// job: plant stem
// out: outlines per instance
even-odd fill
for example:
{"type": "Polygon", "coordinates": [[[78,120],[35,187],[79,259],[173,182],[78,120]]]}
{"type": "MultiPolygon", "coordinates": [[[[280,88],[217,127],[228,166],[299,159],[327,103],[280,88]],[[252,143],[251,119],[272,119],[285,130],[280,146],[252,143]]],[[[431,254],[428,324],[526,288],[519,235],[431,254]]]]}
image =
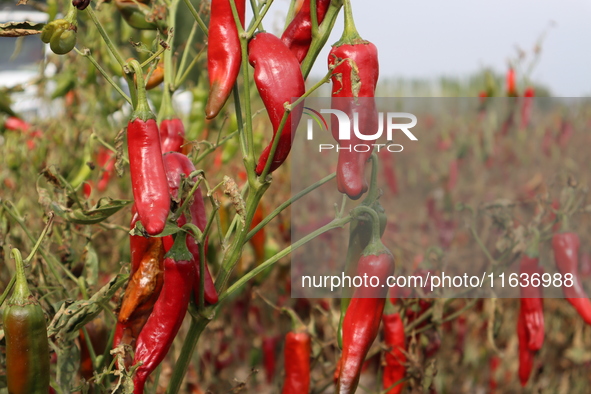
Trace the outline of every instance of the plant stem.
{"type": "Polygon", "coordinates": [[[247,36],[248,38],[252,38],[256,30],[260,25],[260,29],[263,30],[262,21],[269,9],[273,2],[273,0],[267,0],[265,5],[263,9],[257,17],[253,21],[249,27],[248,31],[247,32],[247,36]]]}
{"type": "MultiPolygon", "coordinates": [[[[178,75],[182,75],[184,72],[187,59],[191,49],[194,38],[196,34],[197,26],[197,22],[195,22],[192,27],[185,46],[177,72],[177,79],[178,75]]],[[[175,87],[179,85],[178,81],[174,82],[175,87]]]]}
{"type": "Polygon", "coordinates": [[[102,26],[97,17],[94,11],[91,6],[86,8],[87,13],[92,21],[95,25],[99,33],[103,39],[107,46],[109,50],[113,55],[122,68],[125,64],[125,61],[108,35],[102,26]]]}
{"type": "Polygon", "coordinates": [[[76,48],[73,49],[80,55],[87,58],[114,89],[130,104],[132,104],[131,98],[126,94],[122,90],[117,83],[115,83],[112,79],[106,72],[98,63],[91,54],[90,49],[86,48],[82,51],[80,51],[76,48]]]}
{"type": "Polygon", "coordinates": [[[342,0],[333,0],[330,5],[326,13],[323,21],[318,28],[317,33],[312,35],[312,41],[308,52],[300,67],[305,80],[309,74],[314,63],[318,55],[324,46],[329,37],[337,18],[339,12],[342,6],[342,0]]]}
{"type": "Polygon", "coordinates": [[[331,222],[307,235],[281,251],[244,275],[233,284],[219,297],[219,301],[221,302],[257,275],[275,263],[282,258],[288,255],[293,251],[318,236],[333,229],[340,228],[352,220],[352,216],[345,216],[345,217],[332,220],[331,222]]]}
{"type": "Polygon", "coordinates": [[[204,22],[190,0],[184,0],[185,3],[195,20],[206,36],[208,35],[208,29],[204,22]]]}
{"type": "Polygon", "coordinates": [[[336,173],[332,173],[319,181],[311,185],[305,189],[299,192],[288,200],[284,202],[272,212],[267,216],[255,227],[247,234],[245,241],[247,242],[261,229],[281,212],[288,207],[294,202],[298,200],[302,197],[319,187],[328,182],[336,177],[336,173]]]}

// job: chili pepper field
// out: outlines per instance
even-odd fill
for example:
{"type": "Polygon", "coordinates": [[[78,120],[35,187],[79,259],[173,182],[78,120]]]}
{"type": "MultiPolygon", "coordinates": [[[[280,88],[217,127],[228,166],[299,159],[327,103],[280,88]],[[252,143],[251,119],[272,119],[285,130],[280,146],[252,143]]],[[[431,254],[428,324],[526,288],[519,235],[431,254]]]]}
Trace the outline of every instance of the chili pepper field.
{"type": "Polygon", "coordinates": [[[510,59],[504,74],[487,70],[452,81],[404,81],[384,78],[377,56],[383,49],[366,40],[353,21],[363,8],[360,2],[345,0],[295,0],[288,2],[229,0],[72,0],[23,5],[30,16],[0,24],[0,39],[13,41],[11,62],[33,57],[29,80],[0,89],[0,393],[192,393],[317,393],[588,393],[591,386],[591,215],[589,151],[591,144],[591,101],[585,98],[557,99],[530,75],[540,51],[510,59]],[[345,20],[340,40],[329,42],[337,17],[345,20]],[[325,67],[325,76],[309,76],[315,63],[325,67]],[[431,86],[443,97],[427,97],[431,86]],[[346,286],[345,276],[360,279],[346,286]],[[330,47],[329,59],[319,53],[330,47]]]}

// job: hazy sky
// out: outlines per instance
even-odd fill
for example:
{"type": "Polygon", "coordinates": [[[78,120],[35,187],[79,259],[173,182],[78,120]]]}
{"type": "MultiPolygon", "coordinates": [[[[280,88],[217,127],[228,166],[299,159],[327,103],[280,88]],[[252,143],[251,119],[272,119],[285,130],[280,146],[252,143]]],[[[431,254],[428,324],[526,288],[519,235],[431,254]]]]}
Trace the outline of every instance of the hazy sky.
{"type": "MultiPolygon", "coordinates": [[[[356,0],[351,0],[356,24],[360,34],[378,46],[380,61],[380,77],[435,77],[444,75],[461,77],[485,67],[504,73],[507,68],[508,60],[517,58],[517,46],[527,52],[526,66],[532,58],[532,49],[545,31],[540,58],[531,75],[532,79],[548,86],[556,96],[591,96],[591,0],[356,0]]],[[[326,71],[325,63],[320,59],[327,59],[328,43],[311,73],[316,76],[324,75],[326,71]]],[[[289,4],[288,0],[276,0],[270,11],[270,14],[284,12],[289,4]]],[[[340,15],[328,44],[337,41],[342,31],[342,15],[340,15]]]]}

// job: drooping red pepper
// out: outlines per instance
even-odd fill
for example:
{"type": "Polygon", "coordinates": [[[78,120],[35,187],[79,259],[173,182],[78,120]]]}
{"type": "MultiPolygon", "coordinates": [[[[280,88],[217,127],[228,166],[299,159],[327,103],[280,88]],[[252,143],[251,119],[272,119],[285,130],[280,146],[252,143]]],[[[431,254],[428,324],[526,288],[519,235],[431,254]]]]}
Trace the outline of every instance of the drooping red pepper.
{"type": "Polygon", "coordinates": [[[528,87],[525,91],[522,105],[521,110],[521,128],[523,129],[528,127],[530,123],[531,113],[534,99],[535,95],[535,91],[533,87],[528,87]]]}
{"type": "Polygon", "coordinates": [[[310,384],[310,368],[311,340],[310,335],[304,331],[301,332],[291,331],[286,335],[285,342],[284,356],[285,372],[285,376],[282,394],[295,394],[308,393],[310,384]]]}
{"type": "Polygon", "coordinates": [[[162,158],[160,138],[157,124],[148,104],[143,79],[139,74],[142,70],[136,60],[129,63],[135,69],[138,76],[138,102],[129,122],[127,131],[128,149],[132,187],[135,203],[140,220],[149,235],[157,235],[163,231],[170,208],[170,199],[168,191],[168,184],[162,158]]]}
{"type": "Polygon", "coordinates": [[[355,28],[349,1],[345,1],[345,29],[342,37],[332,48],[329,54],[328,61],[329,68],[334,67],[332,74],[332,97],[331,108],[346,113],[350,120],[351,130],[340,130],[336,115],[331,115],[331,129],[333,137],[339,144],[339,154],[337,168],[337,184],[339,192],[347,194],[351,199],[358,199],[368,188],[365,178],[365,165],[372,153],[371,149],[359,152],[354,148],[358,145],[372,145],[377,138],[364,140],[358,137],[355,131],[367,136],[375,134],[378,129],[378,114],[374,98],[375,90],[379,74],[379,67],[377,49],[375,45],[361,38],[355,28]]]}
{"type": "MultiPolygon", "coordinates": [[[[134,380],[134,394],[143,394],[145,382],[149,375],[162,361],[168,352],[185,316],[191,296],[191,292],[195,278],[195,266],[193,262],[187,261],[176,261],[171,258],[164,258],[164,284],[152,312],[137,339],[135,355],[133,362],[134,365],[142,361],[142,365],[137,368],[134,380]]],[[[173,245],[167,245],[165,240],[165,250],[173,245]]]]}
{"type": "Polygon", "coordinates": [[[160,124],[160,129],[161,143],[162,153],[171,152],[181,152],[184,141],[185,131],[183,123],[181,119],[177,118],[172,118],[170,119],[164,119],[160,124]]]}
{"type": "Polygon", "coordinates": [[[518,375],[522,386],[526,385],[532,372],[535,352],[529,348],[530,338],[529,338],[524,313],[519,313],[517,325],[518,343],[519,366],[518,371],[518,375]]]}
{"type": "MultiPolygon", "coordinates": [[[[170,193],[173,199],[177,199],[182,173],[186,178],[195,171],[195,167],[188,157],[183,154],[176,152],[171,152],[163,156],[168,180],[170,193]]],[[[203,232],[207,224],[206,211],[200,187],[193,194],[193,200],[189,206],[189,211],[191,218],[191,223],[195,225],[203,232]]],[[[193,261],[196,271],[196,279],[194,283],[194,291],[196,299],[199,297],[200,273],[200,266],[199,247],[192,236],[187,236],[186,243],[187,247],[193,256],[193,261]]],[[[204,298],[206,303],[211,304],[217,303],[218,297],[207,263],[205,264],[204,293],[204,298]]],[[[177,221],[179,228],[188,222],[184,213],[177,221]]],[[[205,251],[207,254],[207,241],[206,239],[205,251]]],[[[197,180],[194,177],[193,181],[197,180]]]]}
{"type": "MultiPolygon", "coordinates": [[[[283,42],[294,54],[299,63],[302,63],[308,52],[312,39],[311,0],[304,0],[302,5],[295,15],[293,19],[282,34],[281,39],[283,42]]],[[[318,25],[321,24],[332,0],[316,0],[316,12],[318,25]]]]}
{"type": "Polygon", "coordinates": [[[405,364],[407,359],[405,354],[406,348],[406,340],[404,329],[404,325],[400,316],[397,312],[392,314],[384,314],[382,319],[383,321],[384,343],[391,349],[385,353],[385,365],[382,380],[384,390],[392,387],[386,394],[397,394],[403,391],[405,386],[402,382],[393,387],[392,386],[404,378],[406,374],[406,369],[405,364]]]}
{"type": "MultiPolygon", "coordinates": [[[[113,349],[121,344],[130,345],[134,350],[136,341],[148,319],[160,294],[163,284],[163,267],[164,253],[163,238],[149,238],[150,242],[148,248],[143,254],[137,268],[130,277],[117,318],[117,323],[113,340],[113,349]]],[[[125,359],[126,366],[130,365],[131,359],[125,359]]]]}
{"type": "MultiPolygon", "coordinates": [[[[343,349],[339,367],[340,369],[336,392],[340,394],[354,393],[357,387],[365,358],[378,332],[388,290],[386,286],[373,287],[369,284],[365,284],[355,290],[343,321],[342,336],[343,349]]],[[[384,284],[388,276],[393,274],[394,268],[394,260],[392,255],[381,242],[380,237],[381,230],[378,222],[373,224],[371,241],[362,254],[358,264],[357,275],[370,278],[374,276],[380,279],[380,283],[384,284]]]]}
{"type": "Polygon", "coordinates": [[[529,281],[529,286],[520,288],[521,300],[521,304],[520,313],[523,317],[529,339],[528,348],[533,351],[540,350],[543,344],[544,338],[544,324],[543,301],[542,286],[536,287],[532,285],[532,275],[537,274],[540,279],[543,272],[539,266],[537,254],[529,252],[534,256],[527,253],[524,254],[520,262],[520,270],[522,274],[527,274],[529,281]]]}
{"type": "Polygon", "coordinates": [[[556,265],[563,276],[563,293],[567,299],[587,324],[591,324],[591,303],[580,281],[578,270],[578,254],[580,245],[580,241],[578,235],[572,232],[562,232],[554,235],[552,239],[552,244],[556,265]],[[571,274],[573,285],[569,287],[564,285],[566,274],[571,274]]]}
{"type": "MultiPolygon", "coordinates": [[[[210,90],[205,110],[207,120],[216,117],[228,98],[239,73],[241,61],[241,49],[239,36],[232,10],[230,0],[212,0],[208,38],[208,67],[210,90]]],[[[244,26],[245,16],[245,0],[235,0],[236,9],[242,26],[244,26]]]]}
{"type": "MultiPolygon", "coordinates": [[[[254,79],[259,93],[266,108],[273,127],[273,139],[263,151],[256,166],[256,174],[261,175],[269,158],[273,144],[285,111],[284,103],[291,103],[292,98],[302,96],[305,92],[305,85],[298,61],[293,54],[280,39],[269,33],[263,32],[257,34],[249,43],[248,47],[249,55],[249,62],[254,68],[254,79]]],[[[271,172],[278,168],[286,159],[290,151],[295,132],[303,111],[302,105],[298,105],[292,109],[284,125],[269,171],[271,172]]]]}

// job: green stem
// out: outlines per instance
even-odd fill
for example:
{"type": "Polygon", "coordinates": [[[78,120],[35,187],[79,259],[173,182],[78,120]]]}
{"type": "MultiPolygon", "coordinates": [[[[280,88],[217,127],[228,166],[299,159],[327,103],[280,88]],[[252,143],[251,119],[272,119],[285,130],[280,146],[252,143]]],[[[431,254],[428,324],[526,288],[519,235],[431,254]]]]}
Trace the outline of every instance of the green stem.
{"type": "Polygon", "coordinates": [[[137,60],[131,60],[128,65],[134,72],[136,76],[137,80],[137,87],[135,87],[133,82],[133,78],[128,79],[131,81],[129,88],[131,92],[132,89],[137,89],[137,102],[133,113],[131,118],[134,119],[138,118],[144,122],[150,119],[154,119],[154,115],[151,110],[148,101],[145,87],[145,83],[142,68],[137,60]]]}
{"type": "Polygon", "coordinates": [[[199,52],[193,59],[189,65],[184,71],[180,77],[178,77],[173,86],[174,90],[179,86],[184,83],[190,74],[192,70],[199,60],[203,51],[205,48],[204,46],[199,52]]]}
{"type": "Polygon", "coordinates": [[[208,29],[204,22],[195,8],[191,2],[191,0],[184,0],[185,3],[195,20],[206,36],[208,35],[208,29]]]}
{"type": "Polygon", "coordinates": [[[16,280],[16,276],[13,276],[9,282],[6,288],[0,297],[0,307],[2,306],[7,297],[10,293],[14,285],[16,280]]]}
{"type": "Polygon", "coordinates": [[[260,30],[263,30],[262,21],[263,19],[266,15],[270,7],[273,2],[273,0],[267,0],[267,1],[263,9],[257,17],[253,21],[247,32],[247,36],[248,38],[252,38],[256,30],[260,25],[260,30]]]}
{"type": "Polygon", "coordinates": [[[107,73],[104,68],[101,67],[96,60],[90,53],[90,49],[86,48],[82,51],[79,51],[78,48],[73,48],[79,55],[87,58],[98,71],[107,81],[129,104],[132,104],[131,99],[117,84],[107,73]]]}
{"type": "Polygon", "coordinates": [[[305,79],[307,78],[318,55],[326,43],[329,37],[337,18],[339,12],[342,6],[342,0],[333,0],[330,5],[326,13],[323,21],[320,25],[316,33],[312,35],[312,41],[308,52],[301,66],[302,73],[305,79]]]}
{"type": "Polygon", "coordinates": [[[247,242],[259,231],[268,223],[273,219],[281,212],[288,207],[294,202],[298,200],[302,197],[319,187],[328,182],[336,177],[336,173],[332,173],[319,181],[311,185],[305,189],[299,192],[288,200],[284,202],[272,212],[267,216],[255,227],[247,234],[245,241],[247,242]]]}
{"type": "Polygon", "coordinates": [[[378,174],[378,158],[375,152],[369,157],[372,162],[372,168],[369,189],[368,193],[364,201],[365,205],[370,205],[374,203],[380,196],[377,182],[378,174]]]}
{"type": "Polygon", "coordinates": [[[189,330],[183,344],[181,352],[173,369],[173,372],[166,393],[169,394],[177,394],[179,391],[187,369],[192,357],[196,345],[201,334],[209,322],[209,320],[202,318],[197,319],[193,317],[190,324],[189,330]]]}
{"type": "MultiPolygon", "coordinates": [[[[196,34],[197,27],[197,23],[195,22],[192,27],[185,46],[177,72],[177,76],[184,74],[185,67],[190,51],[192,47],[193,41],[196,34]]],[[[178,81],[174,82],[175,87],[179,85],[178,81]]]]}
{"type": "Polygon", "coordinates": [[[371,216],[372,228],[372,234],[370,244],[381,243],[381,237],[380,222],[379,217],[375,210],[369,207],[363,205],[359,205],[353,209],[351,213],[354,217],[358,218],[359,213],[363,213],[367,214],[371,216]]]}
{"type": "Polygon", "coordinates": [[[352,216],[346,216],[346,217],[334,219],[329,223],[302,238],[278,253],[244,275],[228,288],[219,298],[220,303],[240,288],[249,281],[282,258],[288,255],[293,251],[318,236],[328,231],[338,228],[340,228],[352,220],[352,216]]]}
{"type": "Polygon", "coordinates": [[[315,0],[310,0],[310,11],[311,27],[312,37],[316,36],[318,34],[319,24],[318,26],[317,7],[317,1],[315,0]]]}
{"type": "Polygon", "coordinates": [[[92,21],[95,25],[99,33],[103,39],[107,46],[109,50],[113,55],[122,68],[125,64],[125,61],[119,52],[114,44],[111,40],[99,21],[94,11],[91,6],[86,8],[87,13],[92,21]]]}
{"type": "Polygon", "coordinates": [[[354,21],[350,0],[344,0],[344,29],[342,37],[336,45],[338,46],[346,43],[350,43],[356,40],[362,40],[362,39],[357,30],[354,21]]]}

